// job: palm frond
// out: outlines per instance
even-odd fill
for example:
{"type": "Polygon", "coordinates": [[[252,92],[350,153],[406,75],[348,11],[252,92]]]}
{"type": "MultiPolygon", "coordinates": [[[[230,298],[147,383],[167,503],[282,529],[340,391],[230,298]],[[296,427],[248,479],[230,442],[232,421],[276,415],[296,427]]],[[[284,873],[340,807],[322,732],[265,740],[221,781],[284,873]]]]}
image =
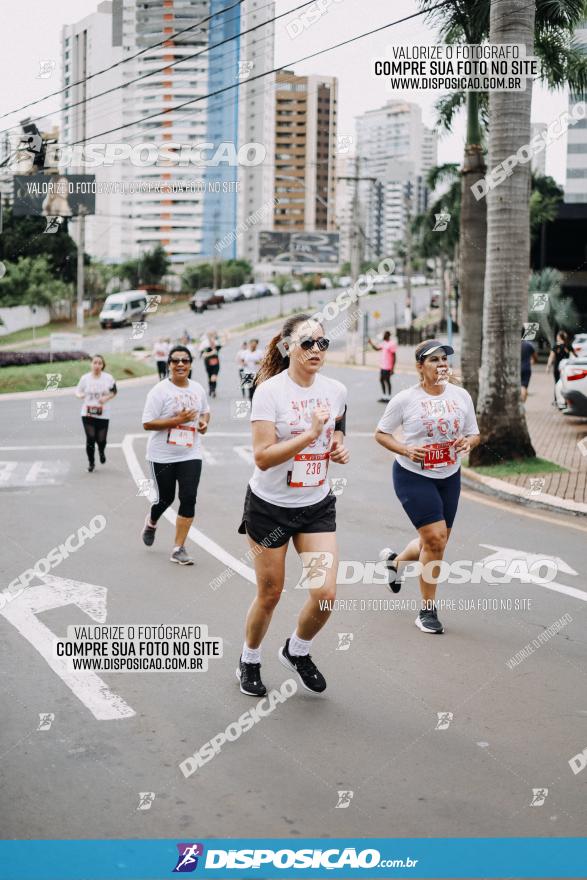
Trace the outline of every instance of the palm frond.
{"type": "Polygon", "coordinates": [[[445,163],[431,168],[426,177],[426,184],[431,191],[435,190],[437,186],[446,183],[454,183],[454,181],[460,179],[459,168],[458,163],[445,163]]]}
{"type": "Polygon", "coordinates": [[[451,132],[454,119],[457,114],[466,104],[466,92],[454,92],[443,96],[436,101],[435,108],[437,115],[436,126],[447,132],[451,132]]]}

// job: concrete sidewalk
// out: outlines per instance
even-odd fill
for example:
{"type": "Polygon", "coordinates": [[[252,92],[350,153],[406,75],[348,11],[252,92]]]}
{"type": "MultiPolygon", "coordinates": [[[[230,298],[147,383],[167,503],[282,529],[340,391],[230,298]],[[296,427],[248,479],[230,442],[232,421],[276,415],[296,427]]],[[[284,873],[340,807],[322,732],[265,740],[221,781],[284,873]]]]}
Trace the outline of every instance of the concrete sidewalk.
{"type": "MultiPolygon", "coordinates": [[[[587,419],[563,416],[556,407],[552,406],[553,392],[553,374],[546,374],[544,363],[534,366],[526,408],[526,416],[531,439],[538,457],[546,459],[565,468],[563,472],[515,476],[497,479],[479,475],[467,468],[463,471],[475,484],[500,494],[509,494],[516,499],[580,514],[587,514],[587,438],[583,445],[584,453],[578,443],[587,437],[587,419]]],[[[396,373],[416,375],[413,359],[414,348],[409,346],[399,346],[396,373]]],[[[379,353],[374,351],[366,351],[363,369],[378,370],[379,353]]],[[[329,352],[329,361],[344,363],[344,353],[340,351],[329,352]]],[[[458,352],[454,360],[458,362],[458,352]]]]}

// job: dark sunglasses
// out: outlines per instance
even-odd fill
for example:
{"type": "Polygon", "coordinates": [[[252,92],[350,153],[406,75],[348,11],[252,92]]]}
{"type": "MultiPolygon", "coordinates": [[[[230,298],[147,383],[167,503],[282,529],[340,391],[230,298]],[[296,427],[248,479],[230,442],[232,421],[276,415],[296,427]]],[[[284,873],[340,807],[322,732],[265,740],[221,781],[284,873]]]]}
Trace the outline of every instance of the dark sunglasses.
{"type": "Polygon", "coordinates": [[[299,342],[300,347],[305,351],[310,351],[316,344],[320,351],[325,351],[329,348],[330,340],[325,337],[319,337],[315,339],[313,338],[302,338],[299,342]]]}
{"type": "Polygon", "coordinates": [[[180,358],[178,359],[174,358],[170,358],[170,363],[177,364],[175,365],[191,364],[191,360],[188,358],[180,358]]]}

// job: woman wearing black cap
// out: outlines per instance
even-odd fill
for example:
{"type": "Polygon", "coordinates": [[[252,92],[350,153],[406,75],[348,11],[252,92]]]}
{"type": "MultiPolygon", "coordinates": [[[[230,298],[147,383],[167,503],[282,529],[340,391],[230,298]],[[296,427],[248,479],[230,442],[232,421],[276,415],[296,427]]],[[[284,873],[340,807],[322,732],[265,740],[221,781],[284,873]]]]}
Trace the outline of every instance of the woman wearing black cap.
{"type": "Polygon", "coordinates": [[[460,492],[460,456],[465,455],[480,442],[473,401],[467,391],[449,382],[448,356],[454,353],[453,348],[436,340],[426,340],[416,348],[415,357],[420,380],[418,384],[396,394],[389,403],[377,427],[375,438],[383,447],[396,454],[393,470],[394,490],[408,516],[420,535],[400,553],[381,551],[387,561],[392,592],[399,592],[398,563],[419,560],[422,567],[420,578],[422,608],[415,622],[423,632],[442,633],[444,629],[438,618],[435,602],[436,582],[430,575],[431,563],[441,562],[456,514],[460,492]],[[395,433],[401,426],[403,433],[403,440],[396,438],[395,433]]]}

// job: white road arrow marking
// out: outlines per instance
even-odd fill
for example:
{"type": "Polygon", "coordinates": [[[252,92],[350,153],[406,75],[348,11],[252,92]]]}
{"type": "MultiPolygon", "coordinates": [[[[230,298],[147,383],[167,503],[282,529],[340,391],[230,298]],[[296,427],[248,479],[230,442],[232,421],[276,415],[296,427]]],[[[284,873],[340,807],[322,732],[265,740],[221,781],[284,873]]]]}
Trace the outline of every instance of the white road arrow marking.
{"type": "Polygon", "coordinates": [[[101,623],[106,621],[106,601],[107,591],[105,587],[44,574],[38,578],[42,583],[27,588],[16,601],[10,602],[9,591],[4,591],[8,599],[0,612],[41,655],[51,668],[98,720],[113,720],[135,716],[135,711],[119,696],[108,687],[99,676],[92,672],[71,672],[67,666],[67,658],[54,656],[54,643],[57,637],[37,616],[42,612],[74,604],[94,621],[101,623]]]}
{"type": "MultiPolygon", "coordinates": [[[[508,565],[515,561],[525,562],[526,571],[535,563],[541,561],[550,563],[556,566],[559,572],[575,576],[579,574],[561,558],[543,554],[530,553],[526,551],[492,545],[480,544],[479,546],[496,551],[479,561],[484,564],[497,560],[505,561],[508,565]]],[[[543,577],[529,573],[511,572],[511,577],[541,586],[547,589],[577,598],[583,601],[587,601],[587,592],[553,581],[546,582],[543,577]]],[[[498,578],[502,575],[503,571],[499,571],[498,578]]]]}
{"type": "Polygon", "coordinates": [[[252,447],[248,446],[234,446],[233,451],[249,465],[254,465],[254,456],[252,447]]]}

